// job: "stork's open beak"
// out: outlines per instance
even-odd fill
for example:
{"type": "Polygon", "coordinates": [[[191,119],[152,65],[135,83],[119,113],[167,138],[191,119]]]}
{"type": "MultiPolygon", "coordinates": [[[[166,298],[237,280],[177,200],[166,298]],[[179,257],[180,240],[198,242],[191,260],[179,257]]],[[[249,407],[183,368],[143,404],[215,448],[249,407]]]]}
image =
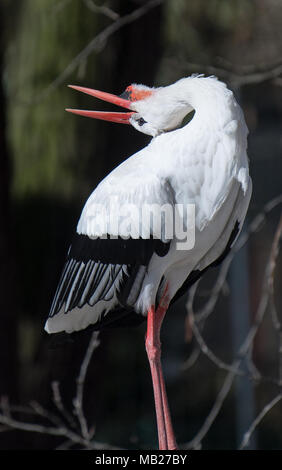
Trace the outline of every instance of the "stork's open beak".
{"type": "MultiPolygon", "coordinates": [[[[83,116],[97,119],[109,121],[126,124],[130,124],[130,118],[135,111],[127,112],[110,112],[94,111],[86,110],[70,109],[66,109],[66,111],[83,116]]],[[[117,105],[123,107],[127,109],[131,109],[131,101],[122,98],[112,94],[88,88],[77,86],[69,85],[69,87],[81,92],[85,93],[103,100],[117,105]]]]}

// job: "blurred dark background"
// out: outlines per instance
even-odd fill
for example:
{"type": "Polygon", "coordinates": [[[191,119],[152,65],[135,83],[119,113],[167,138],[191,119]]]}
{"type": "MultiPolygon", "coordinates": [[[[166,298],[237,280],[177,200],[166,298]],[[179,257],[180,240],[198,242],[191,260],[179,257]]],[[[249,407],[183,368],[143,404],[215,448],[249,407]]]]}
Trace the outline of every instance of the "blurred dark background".
{"type": "MultiPolygon", "coordinates": [[[[38,401],[45,409],[54,410],[50,383],[59,381],[64,406],[71,412],[77,377],[90,337],[87,332],[74,342],[55,349],[50,349],[50,340],[43,327],[72,235],[85,200],[96,185],[111,169],[148,142],[148,138],[129,127],[79,118],[65,113],[63,108],[74,107],[106,110],[106,105],[68,89],[67,84],[83,85],[119,94],[132,82],[161,87],[193,72],[217,75],[232,88],[244,110],[249,130],[249,158],[254,190],[246,225],[246,231],[255,216],[264,212],[266,203],[282,194],[282,3],[275,0],[234,1],[216,0],[175,1],[117,0],[0,0],[0,322],[0,395],[15,406],[28,406],[31,401],[38,401]]],[[[145,326],[103,332],[86,377],[84,403],[88,423],[96,425],[95,441],[125,448],[152,448],[157,446],[151,379],[144,347],[145,326]]],[[[187,327],[185,299],[181,299],[168,314],[163,329],[163,358],[172,413],[178,442],[187,445],[203,426],[229,372],[202,352],[197,352],[197,340],[187,327]]],[[[217,303],[201,330],[209,349],[226,364],[231,364],[255,317],[263,291],[264,273],[282,206],[277,199],[260,230],[250,234],[248,242],[236,255],[217,303]]],[[[253,341],[246,369],[251,378],[237,376],[213,423],[200,440],[204,449],[236,449],[255,418],[280,391],[281,351],[279,354],[279,332],[268,308],[253,341]],[[256,368],[269,380],[254,380],[256,368]]],[[[63,438],[9,429],[0,426],[0,449],[51,449],[61,445],[63,438]]],[[[248,448],[282,449],[281,421],[282,404],[278,402],[257,426],[248,448]]],[[[201,284],[195,302],[201,308],[207,301],[219,270],[213,270],[201,284]]],[[[276,260],[273,302],[281,319],[281,255],[276,260]]],[[[36,423],[39,418],[18,413],[17,420],[36,423]]]]}

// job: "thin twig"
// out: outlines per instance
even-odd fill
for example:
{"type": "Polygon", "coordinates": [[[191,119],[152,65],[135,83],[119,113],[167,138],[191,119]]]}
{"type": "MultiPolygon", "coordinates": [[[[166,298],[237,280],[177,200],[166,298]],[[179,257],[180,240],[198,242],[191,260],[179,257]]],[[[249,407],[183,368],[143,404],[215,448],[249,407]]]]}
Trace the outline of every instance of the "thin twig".
{"type": "Polygon", "coordinates": [[[173,57],[168,60],[172,66],[185,73],[199,72],[211,75],[215,75],[224,80],[234,87],[240,87],[244,85],[261,83],[267,80],[273,80],[279,78],[282,73],[282,64],[281,62],[269,69],[263,70],[258,70],[252,69],[252,72],[244,73],[240,70],[236,70],[236,66],[234,65],[232,70],[208,64],[204,64],[192,62],[173,57]]]}
{"type": "Polygon", "coordinates": [[[41,405],[37,402],[33,400],[30,404],[31,409],[39,416],[44,418],[49,421],[55,426],[60,427],[64,427],[64,424],[62,420],[56,415],[47,410],[41,405]]]}
{"type": "Polygon", "coordinates": [[[125,26],[137,20],[146,14],[152,9],[161,4],[164,0],[151,0],[146,3],[132,12],[119,18],[96,35],[75,57],[67,66],[44,90],[31,100],[29,104],[37,103],[43,100],[69,77],[90,55],[96,51],[100,52],[106,44],[107,41],[112,35],[125,26]]]}
{"type": "Polygon", "coordinates": [[[76,396],[73,401],[74,406],[75,410],[74,410],[79,422],[81,430],[82,435],[84,438],[89,440],[92,437],[89,431],[86,419],[83,410],[83,399],[85,380],[89,364],[93,354],[94,350],[98,347],[100,343],[98,339],[98,332],[94,331],[92,334],[87,350],[80,369],[79,375],[77,378],[77,387],[76,396]]]}
{"type": "Polygon", "coordinates": [[[282,235],[282,214],[279,222],[278,229],[276,233],[275,242],[273,245],[273,252],[272,254],[273,264],[271,267],[271,274],[269,277],[269,283],[268,287],[269,287],[270,298],[271,314],[274,327],[277,332],[278,338],[278,357],[279,367],[278,374],[280,387],[282,384],[282,327],[281,322],[279,319],[275,304],[274,295],[274,275],[276,264],[276,259],[278,255],[279,251],[279,246],[281,241],[282,235]]]}
{"type": "Polygon", "coordinates": [[[187,358],[181,366],[181,369],[186,371],[195,365],[201,353],[201,348],[197,345],[193,350],[189,357],[187,358]]]}
{"type": "Polygon", "coordinates": [[[217,64],[225,69],[230,71],[234,71],[234,70],[238,73],[242,75],[247,75],[259,72],[264,72],[268,70],[271,70],[282,64],[281,57],[277,58],[277,59],[270,62],[261,62],[250,64],[242,64],[234,63],[227,59],[221,56],[217,56],[215,60],[217,64]]]}
{"type": "Polygon", "coordinates": [[[258,425],[267,414],[282,398],[282,393],[280,393],[264,407],[252,423],[248,430],[244,435],[243,439],[239,448],[241,450],[247,447],[249,443],[249,441],[254,431],[257,427],[258,425]]]}
{"type": "Polygon", "coordinates": [[[235,376],[238,374],[241,363],[244,359],[250,348],[253,343],[254,338],[265,314],[268,304],[270,296],[269,286],[270,280],[274,273],[277,258],[279,250],[277,249],[281,236],[282,228],[281,218],[275,233],[271,247],[269,258],[265,272],[264,286],[253,324],[245,339],[239,349],[238,356],[232,364],[232,369],[227,374],[222,387],[209,414],[208,415],[199,431],[193,439],[182,447],[185,449],[197,448],[211,427],[219,413],[228,394],[231,389],[235,376]]]}
{"type": "Polygon", "coordinates": [[[47,426],[38,424],[22,422],[11,417],[0,414],[0,423],[9,427],[13,429],[20,430],[28,432],[32,432],[54,436],[63,437],[70,441],[74,444],[80,444],[84,448],[89,449],[100,450],[107,449],[118,449],[120,448],[104,443],[99,443],[95,441],[90,441],[84,438],[75,432],[64,426],[47,426]]]}
{"type": "Polygon", "coordinates": [[[62,436],[70,440],[75,443],[83,445],[85,447],[94,449],[98,447],[96,447],[96,443],[90,443],[84,439],[76,433],[62,426],[58,427],[59,426],[47,426],[39,424],[29,423],[20,421],[8,416],[2,415],[0,413],[0,423],[8,426],[11,428],[24,431],[44,434],[56,436],[62,436]]]}
{"type": "Polygon", "coordinates": [[[92,12],[102,14],[114,21],[118,19],[121,16],[116,12],[114,11],[110,8],[104,5],[99,6],[95,4],[93,0],[83,0],[85,4],[92,12]]]}
{"type": "Polygon", "coordinates": [[[198,322],[206,320],[213,311],[225,284],[227,275],[234,256],[248,241],[251,235],[257,232],[263,225],[269,213],[282,203],[282,193],[266,203],[258,214],[252,220],[244,233],[239,238],[229,254],[221,265],[218,276],[205,304],[201,309],[195,312],[195,316],[198,322]]]}
{"type": "Polygon", "coordinates": [[[60,385],[58,381],[52,381],[51,386],[53,394],[53,401],[56,407],[65,419],[69,426],[73,428],[76,428],[76,423],[72,416],[66,409],[64,406],[61,395],[60,390],[60,385]]]}

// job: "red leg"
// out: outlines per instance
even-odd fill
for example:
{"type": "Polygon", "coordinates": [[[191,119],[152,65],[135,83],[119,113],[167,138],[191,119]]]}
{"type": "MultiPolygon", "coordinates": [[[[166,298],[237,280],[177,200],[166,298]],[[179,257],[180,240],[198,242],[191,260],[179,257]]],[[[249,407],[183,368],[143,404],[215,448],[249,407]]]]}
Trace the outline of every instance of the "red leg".
{"type": "Polygon", "coordinates": [[[152,306],[148,312],[147,323],[146,349],[150,365],[153,385],[156,412],[158,432],[160,450],[170,450],[177,449],[177,447],[174,435],[167,398],[165,384],[162,371],[161,360],[161,353],[160,330],[168,305],[167,292],[167,288],[166,288],[157,310],[152,306]]]}

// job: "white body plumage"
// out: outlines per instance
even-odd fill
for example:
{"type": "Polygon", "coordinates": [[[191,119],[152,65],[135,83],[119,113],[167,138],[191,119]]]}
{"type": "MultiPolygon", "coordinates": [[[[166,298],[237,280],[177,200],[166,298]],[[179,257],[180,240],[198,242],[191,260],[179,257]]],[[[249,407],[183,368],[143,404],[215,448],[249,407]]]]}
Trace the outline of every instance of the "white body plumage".
{"type": "MultiPolygon", "coordinates": [[[[150,307],[154,305],[164,284],[168,285],[169,298],[172,299],[192,272],[202,271],[217,260],[224,253],[236,225],[237,229],[230,245],[234,243],[244,221],[251,195],[252,187],[248,166],[247,147],[247,129],[242,111],[230,90],[214,77],[195,76],[182,79],[170,86],[156,89],[147,98],[133,102],[131,107],[135,112],[129,121],[138,129],[154,136],[148,146],[125,161],[110,173],[97,187],[90,196],[82,212],[76,232],[91,239],[103,235],[97,232],[97,217],[101,216],[93,208],[100,204],[107,208],[112,197],[121,205],[127,203],[140,207],[144,204],[195,204],[195,244],[192,250],[176,250],[176,240],[171,241],[168,252],[163,256],[153,253],[149,260],[136,271],[127,296],[127,303],[135,312],[145,315],[150,307]],[[174,129],[192,109],[196,110],[193,119],[184,127],[174,129]],[[140,115],[145,123],[139,126],[140,115]]],[[[116,270],[106,296],[99,296],[99,289],[104,289],[103,283],[109,283],[109,273],[107,269],[91,294],[87,291],[99,266],[95,261],[82,258],[77,271],[69,258],[55,297],[52,313],[47,320],[45,328],[50,333],[62,331],[70,332],[82,329],[96,322],[119,305],[119,293],[123,278],[128,272],[128,263],[107,262],[112,271],[116,270]],[[80,288],[80,293],[74,303],[74,292],[80,288]],[[71,279],[70,285],[65,281],[71,279]],[[61,295],[61,303],[57,302],[61,295]]],[[[150,234],[152,226],[143,228],[150,234]]]]}

